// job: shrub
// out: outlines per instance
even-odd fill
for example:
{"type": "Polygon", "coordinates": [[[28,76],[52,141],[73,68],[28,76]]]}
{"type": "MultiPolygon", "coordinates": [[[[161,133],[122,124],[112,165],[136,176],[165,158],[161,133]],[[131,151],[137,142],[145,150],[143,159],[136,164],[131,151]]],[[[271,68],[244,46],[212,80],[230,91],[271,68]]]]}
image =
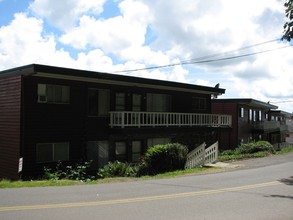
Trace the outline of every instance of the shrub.
{"type": "Polygon", "coordinates": [[[60,161],[57,164],[55,169],[47,168],[49,167],[44,167],[44,173],[43,178],[45,179],[54,180],[67,179],[74,180],[87,181],[95,178],[94,176],[90,176],[88,173],[88,169],[90,166],[90,162],[82,162],[78,163],[73,166],[68,166],[64,167],[60,161]]]}
{"type": "Polygon", "coordinates": [[[162,145],[157,145],[149,148],[146,153],[143,159],[141,165],[140,163],[139,175],[155,175],[159,173],[169,172],[170,171],[184,169],[184,168],[186,161],[188,150],[189,149],[185,146],[177,143],[172,143],[168,144],[162,145]]]}
{"type": "Polygon", "coordinates": [[[266,151],[270,153],[275,153],[275,149],[274,148],[269,142],[265,141],[260,141],[256,142],[252,142],[245,144],[242,145],[237,148],[238,151],[242,154],[252,154],[254,153],[266,151]]]}
{"type": "Polygon", "coordinates": [[[137,172],[137,167],[128,163],[118,162],[120,161],[113,161],[115,162],[110,162],[106,165],[103,168],[99,169],[98,176],[102,178],[113,177],[132,177],[136,176],[137,172]]]}
{"type": "Polygon", "coordinates": [[[81,163],[78,163],[74,166],[66,166],[66,179],[77,180],[87,181],[94,178],[88,174],[88,172],[90,166],[90,162],[85,162],[81,163]]]}

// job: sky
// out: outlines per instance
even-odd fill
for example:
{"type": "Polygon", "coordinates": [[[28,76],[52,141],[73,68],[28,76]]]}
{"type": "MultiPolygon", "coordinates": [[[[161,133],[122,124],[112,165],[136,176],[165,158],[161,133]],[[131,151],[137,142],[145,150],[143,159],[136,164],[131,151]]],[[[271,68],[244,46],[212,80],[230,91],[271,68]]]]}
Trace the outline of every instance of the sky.
{"type": "Polygon", "coordinates": [[[33,63],[72,68],[180,82],[214,87],[218,82],[221,88],[226,89],[226,93],[217,98],[251,98],[277,105],[282,111],[293,112],[293,44],[288,42],[279,40],[282,36],[285,20],[284,1],[276,0],[167,0],[30,0],[0,0],[0,71],[33,63]]]}

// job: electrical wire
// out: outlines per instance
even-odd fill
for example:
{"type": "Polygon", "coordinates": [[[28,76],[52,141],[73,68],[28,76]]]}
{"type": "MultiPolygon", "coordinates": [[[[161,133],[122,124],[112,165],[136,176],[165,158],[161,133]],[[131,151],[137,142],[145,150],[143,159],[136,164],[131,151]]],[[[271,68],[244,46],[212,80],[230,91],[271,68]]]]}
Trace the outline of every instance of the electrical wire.
{"type": "Polygon", "coordinates": [[[284,100],[284,101],[270,102],[271,103],[277,104],[282,103],[286,103],[293,102],[293,100],[284,100]]]}
{"type": "Polygon", "coordinates": [[[180,65],[187,65],[194,64],[209,63],[213,62],[222,61],[240,58],[243,57],[251,56],[255,55],[274,51],[290,47],[290,45],[285,46],[267,50],[244,54],[227,57],[222,58],[212,59],[211,58],[224,55],[235,52],[239,52],[239,51],[251,48],[277,41],[281,39],[273,39],[275,40],[270,40],[268,41],[255,44],[243,47],[236,50],[228,51],[229,52],[215,54],[201,57],[183,61],[176,63],[164,65],[147,67],[143,68],[132,69],[126,70],[116,71],[113,73],[123,73],[140,71],[145,70],[150,70],[164,68],[172,67],[180,65]]]}

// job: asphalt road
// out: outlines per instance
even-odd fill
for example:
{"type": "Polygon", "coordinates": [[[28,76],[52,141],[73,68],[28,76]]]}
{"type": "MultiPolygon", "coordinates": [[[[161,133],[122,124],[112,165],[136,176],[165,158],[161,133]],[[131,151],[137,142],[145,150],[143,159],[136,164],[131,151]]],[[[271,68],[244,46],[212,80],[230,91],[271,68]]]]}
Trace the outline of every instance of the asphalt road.
{"type": "Polygon", "coordinates": [[[105,220],[114,219],[157,219],[264,219],[293,220],[293,153],[283,156],[276,156],[267,158],[239,161],[234,163],[242,165],[239,169],[225,172],[165,179],[148,180],[105,184],[72,186],[68,187],[44,187],[9,189],[0,189],[0,220],[53,219],[101,219],[105,220]]]}

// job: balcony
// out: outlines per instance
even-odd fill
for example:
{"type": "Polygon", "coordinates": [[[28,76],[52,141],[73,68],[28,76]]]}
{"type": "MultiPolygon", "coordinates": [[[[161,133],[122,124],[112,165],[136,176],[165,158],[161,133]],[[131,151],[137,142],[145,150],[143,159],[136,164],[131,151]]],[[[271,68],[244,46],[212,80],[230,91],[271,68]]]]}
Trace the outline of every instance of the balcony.
{"type": "Polygon", "coordinates": [[[278,121],[262,121],[258,122],[255,122],[254,127],[255,130],[268,131],[278,131],[283,132],[281,131],[286,131],[288,130],[288,126],[285,124],[281,123],[278,121]]]}
{"type": "Polygon", "coordinates": [[[214,127],[232,127],[232,115],[205,114],[185,113],[158,112],[144,112],[122,111],[116,111],[114,112],[110,112],[110,124],[111,128],[116,127],[120,128],[131,127],[181,127],[186,126],[193,127],[191,126],[214,127]]]}

